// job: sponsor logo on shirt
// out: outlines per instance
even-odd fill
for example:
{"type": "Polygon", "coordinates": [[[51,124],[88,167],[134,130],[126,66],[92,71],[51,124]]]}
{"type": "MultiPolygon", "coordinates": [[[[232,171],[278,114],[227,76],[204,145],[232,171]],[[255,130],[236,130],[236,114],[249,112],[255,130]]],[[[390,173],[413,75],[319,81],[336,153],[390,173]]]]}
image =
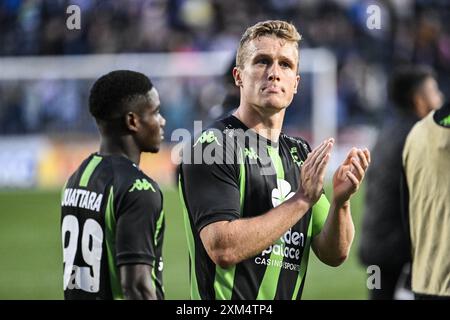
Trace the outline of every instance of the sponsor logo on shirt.
{"type": "Polygon", "coordinates": [[[277,242],[277,243],[270,246],[262,252],[262,256],[273,254],[281,256],[292,259],[299,260],[301,251],[300,248],[304,246],[305,238],[304,234],[296,231],[292,231],[290,228],[277,242]]]}
{"type": "Polygon", "coordinates": [[[291,192],[291,187],[290,183],[283,179],[277,179],[277,188],[272,189],[272,201],[273,207],[276,207],[293,196],[295,192],[291,192]]]}
{"type": "Polygon", "coordinates": [[[254,260],[256,264],[260,264],[282,268],[289,270],[299,271],[303,248],[305,244],[305,236],[302,232],[292,231],[292,227],[274,244],[270,246],[261,253],[261,256],[257,256],[254,260]]]}
{"type": "MultiPolygon", "coordinates": [[[[289,270],[300,271],[300,265],[301,256],[305,243],[305,236],[302,232],[293,231],[291,227],[276,243],[271,245],[261,253],[261,256],[257,256],[254,261],[256,264],[260,264],[282,268],[289,270]],[[282,260],[285,258],[292,261],[292,262],[282,260]]],[[[283,179],[277,179],[277,188],[272,189],[272,203],[274,207],[279,205],[293,196],[295,192],[291,192],[291,185],[283,179]]]]}

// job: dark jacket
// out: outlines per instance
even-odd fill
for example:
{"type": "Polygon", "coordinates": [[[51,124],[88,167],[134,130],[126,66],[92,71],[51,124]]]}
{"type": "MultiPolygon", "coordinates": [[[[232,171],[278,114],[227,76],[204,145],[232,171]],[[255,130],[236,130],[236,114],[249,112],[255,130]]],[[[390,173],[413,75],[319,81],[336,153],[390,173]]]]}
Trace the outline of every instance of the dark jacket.
{"type": "Polygon", "coordinates": [[[391,118],[385,122],[381,129],[375,145],[371,153],[372,161],[366,175],[366,188],[365,207],[362,224],[361,240],[359,250],[359,258],[364,265],[378,265],[387,268],[399,268],[411,260],[409,237],[405,230],[401,210],[401,197],[400,186],[402,167],[402,151],[407,135],[414,124],[419,120],[416,116],[398,112],[391,118]]]}

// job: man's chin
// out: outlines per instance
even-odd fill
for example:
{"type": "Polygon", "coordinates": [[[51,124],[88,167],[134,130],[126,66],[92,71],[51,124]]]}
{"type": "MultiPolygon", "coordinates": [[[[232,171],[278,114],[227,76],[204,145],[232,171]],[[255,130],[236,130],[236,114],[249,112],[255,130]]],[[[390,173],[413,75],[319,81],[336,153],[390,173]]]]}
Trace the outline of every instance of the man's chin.
{"type": "Polygon", "coordinates": [[[285,109],[286,109],[286,106],[284,104],[277,102],[265,102],[267,103],[263,104],[263,108],[267,110],[271,110],[272,112],[276,113],[285,109]]]}
{"type": "Polygon", "coordinates": [[[262,104],[263,107],[269,109],[280,110],[285,109],[287,105],[289,105],[290,104],[283,100],[285,99],[280,99],[277,97],[269,97],[265,99],[264,100],[262,104]]]}

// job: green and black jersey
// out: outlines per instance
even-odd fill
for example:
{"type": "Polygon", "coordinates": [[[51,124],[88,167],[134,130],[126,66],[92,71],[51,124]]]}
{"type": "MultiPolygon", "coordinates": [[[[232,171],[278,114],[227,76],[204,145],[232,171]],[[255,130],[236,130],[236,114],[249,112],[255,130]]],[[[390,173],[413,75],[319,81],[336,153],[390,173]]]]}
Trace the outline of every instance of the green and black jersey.
{"type": "Polygon", "coordinates": [[[164,227],[164,214],[162,208],[162,194],[157,184],[140,170],[136,164],[122,156],[104,156],[92,153],[68,180],[62,192],[61,207],[61,225],[64,268],[64,299],[123,299],[118,270],[119,266],[127,264],[147,264],[152,266],[152,278],[147,280],[152,282],[159,300],[164,298],[162,279],[162,250],[164,227]]]}
{"type": "Polygon", "coordinates": [[[190,263],[191,298],[196,299],[300,299],[305,279],[311,240],[321,231],[329,209],[329,203],[325,195],[290,229],[277,241],[257,255],[226,269],[214,264],[207,254],[199,236],[201,229],[210,223],[257,216],[265,213],[293,196],[298,187],[301,166],[311,150],[306,141],[281,134],[278,143],[274,143],[251,131],[233,115],[218,121],[194,140],[191,146],[183,151],[183,160],[180,166],[179,191],[184,209],[185,227],[187,232],[190,263]]]}

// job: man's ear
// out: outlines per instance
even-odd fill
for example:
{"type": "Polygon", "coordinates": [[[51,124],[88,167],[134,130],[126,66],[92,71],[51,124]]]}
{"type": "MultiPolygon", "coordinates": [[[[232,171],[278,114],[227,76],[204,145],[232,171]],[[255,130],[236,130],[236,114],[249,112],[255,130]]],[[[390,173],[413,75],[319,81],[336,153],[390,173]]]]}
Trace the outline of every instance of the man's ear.
{"type": "Polygon", "coordinates": [[[242,85],[241,71],[238,67],[234,67],[232,73],[235,81],[235,85],[239,87],[243,86],[242,85]]]}
{"type": "Polygon", "coordinates": [[[132,112],[128,112],[125,116],[125,125],[127,129],[133,132],[137,132],[138,130],[139,123],[138,120],[138,116],[136,113],[132,112]]]}

